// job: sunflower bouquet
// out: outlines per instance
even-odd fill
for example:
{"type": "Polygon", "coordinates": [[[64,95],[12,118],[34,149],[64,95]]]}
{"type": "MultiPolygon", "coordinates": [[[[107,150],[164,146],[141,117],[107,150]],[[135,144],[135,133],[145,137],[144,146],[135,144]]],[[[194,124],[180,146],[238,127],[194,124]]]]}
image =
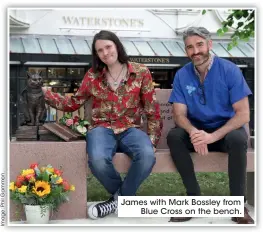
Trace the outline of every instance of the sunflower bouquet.
{"type": "Polygon", "coordinates": [[[9,186],[10,194],[10,198],[16,202],[25,205],[38,205],[42,206],[47,205],[53,210],[57,211],[59,205],[69,200],[68,196],[70,192],[75,190],[74,185],[70,185],[67,180],[62,177],[62,171],[53,167],[49,165],[42,167],[40,167],[35,163],[30,165],[30,168],[22,170],[20,174],[17,176],[16,181],[11,182],[9,186]]]}
{"type": "Polygon", "coordinates": [[[87,120],[83,119],[82,119],[78,116],[71,117],[71,115],[70,114],[66,114],[61,118],[59,119],[59,123],[60,123],[70,128],[74,131],[81,134],[81,135],[86,136],[87,131],[87,127],[90,123],[87,120]]]}

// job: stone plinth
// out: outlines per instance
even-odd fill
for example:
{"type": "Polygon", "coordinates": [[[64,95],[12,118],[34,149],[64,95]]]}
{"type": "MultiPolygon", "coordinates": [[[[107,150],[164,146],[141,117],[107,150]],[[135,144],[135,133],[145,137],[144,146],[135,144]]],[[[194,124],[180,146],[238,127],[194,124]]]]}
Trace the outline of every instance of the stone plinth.
{"type": "MultiPolygon", "coordinates": [[[[55,220],[58,219],[69,219],[86,218],[87,216],[87,164],[87,158],[85,148],[86,144],[85,141],[67,142],[46,142],[42,141],[30,142],[19,142],[10,142],[10,181],[15,180],[20,171],[29,167],[31,163],[37,163],[41,166],[49,164],[56,168],[62,167],[63,173],[63,177],[71,184],[75,185],[76,190],[69,195],[70,201],[61,205],[61,206],[58,212],[54,212],[51,219],[55,220]]],[[[17,210],[13,202],[10,202],[10,221],[15,221],[20,220],[20,218],[24,219],[24,213],[20,214],[18,219],[17,210]]]]}

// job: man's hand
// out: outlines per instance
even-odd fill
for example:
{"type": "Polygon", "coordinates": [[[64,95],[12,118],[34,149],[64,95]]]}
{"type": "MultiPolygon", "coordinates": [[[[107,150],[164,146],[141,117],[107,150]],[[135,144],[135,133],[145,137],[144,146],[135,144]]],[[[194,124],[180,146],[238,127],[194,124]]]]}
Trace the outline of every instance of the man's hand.
{"type": "Polygon", "coordinates": [[[198,145],[194,146],[195,151],[200,155],[207,155],[208,153],[208,149],[207,144],[200,144],[202,145],[198,145]]]}
{"type": "Polygon", "coordinates": [[[213,134],[205,132],[206,131],[200,130],[199,131],[195,131],[195,132],[190,134],[191,142],[194,146],[198,146],[202,144],[207,144],[205,145],[209,144],[214,143],[216,140],[215,136],[213,134]]]}
{"type": "Polygon", "coordinates": [[[190,137],[191,137],[195,134],[199,132],[199,130],[193,127],[189,133],[190,137]]]}
{"type": "Polygon", "coordinates": [[[200,141],[197,139],[196,138],[199,138],[201,133],[202,134],[203,134],[202,131],[195,128],[194,128],[190,131],[189,135],[190,133],[191,142],[193,145],[196,152],[200,155],[206,155],[208,154],[208,150],[207,143],[200,143],[196,144],[194,143],[195,141],[200,141]],[[194,138],[196,139],[194,141],[193,143],[193,137],[194,138]]]}
{"type": "Polygon", "coordinates": [[[156,153],[156,149],[153,145],[154,153],[156,153]]]}

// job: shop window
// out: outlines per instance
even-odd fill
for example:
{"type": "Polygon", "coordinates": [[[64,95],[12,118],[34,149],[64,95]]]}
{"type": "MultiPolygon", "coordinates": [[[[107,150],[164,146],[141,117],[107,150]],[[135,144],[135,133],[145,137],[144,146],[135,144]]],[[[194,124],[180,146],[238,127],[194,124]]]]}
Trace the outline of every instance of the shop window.
{"type": "Polygon", "coordinates": [[[64,68],[48,68],[48,78],[56,79],[58,79],[56,78],[61,79],[66,77],[66,69],[64,68]]]}
{"type": "Polygon", "coordinates": [[[81,83],[81,80],[44,80],[44,84],[43,85],[47,87],[51,87],[53,92],[60,93],[63,95],[67,93],[75,93],[78,89],[81,83]]]}
{"type": "Polygon", "coordinates": [[[46,68],[40,67],[29,67],[28,70],[28,72],[32,73],[30,74],[35,74],[40,72],[41,70],[41,75],[44,79],[45,78],[47,77],[47,73],[46,68]]]}
{"type": "Polygon", "coordinates": [[[74,79],[83,79],[85,72],[84,68],[68,68],[67,71],[67,77],[72,77],[74,79]]]}
{"type": "Polygon", "coordinates": [[[169,70],[162,70],[154,69],[150,69],[153,80],[153,84],[155,88],[166,89],[170,89],[171,87],[169,85],[170,82],[169,77],[169,70]]]}

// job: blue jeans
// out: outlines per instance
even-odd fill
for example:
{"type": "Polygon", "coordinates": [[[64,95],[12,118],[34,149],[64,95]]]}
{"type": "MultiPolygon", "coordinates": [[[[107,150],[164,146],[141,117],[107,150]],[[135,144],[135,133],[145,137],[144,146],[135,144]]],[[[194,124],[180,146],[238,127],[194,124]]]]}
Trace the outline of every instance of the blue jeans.
{"type": "Polygon", "coordinates": [[[134,128],[130,128],[119,134],[115,135],[112,129],[101,127],[96,127],[87,133],[86,139],[87,143],[86,150],[88,154],[88,160],[89,168],[94,175],[111,195],[117,192],[121,195],[126,196],[131,196],[135,195],[137,190],[141,184],[149,175],[156,161],[152,143],[148,135],[140,129],[134,128]],[[115,169],[112,160],[116,152],[122,152],[128,155],[132,160],[131,166],[124,180],[122,180],[120,174],[115,169]]]}

